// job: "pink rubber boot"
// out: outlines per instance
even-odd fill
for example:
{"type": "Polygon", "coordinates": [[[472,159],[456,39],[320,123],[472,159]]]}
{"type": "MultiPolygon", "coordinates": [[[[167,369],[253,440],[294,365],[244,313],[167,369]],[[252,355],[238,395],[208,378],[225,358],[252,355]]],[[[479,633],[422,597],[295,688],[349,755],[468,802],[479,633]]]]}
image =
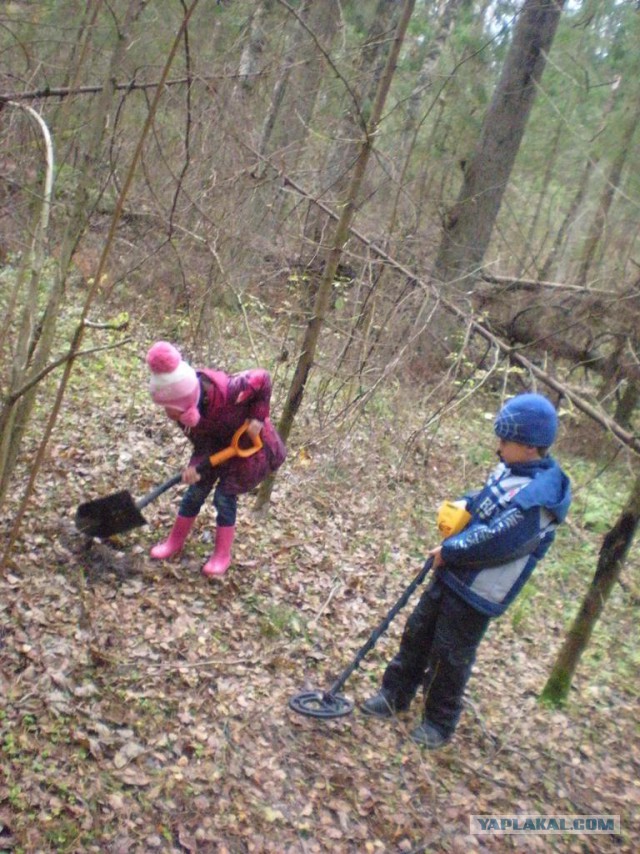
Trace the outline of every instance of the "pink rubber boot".
{"type": "Polygon", "coordinates": [[[150,554],[153,559],[167,559],[178,553],[182,548],[187,537],[192,527],[196,517],[186,517],[178,515],[167,540],[155,546],[150,550],[150,554]]]}
{"type": "Polygon", "coordinates": [[[215,548],[214,552],[202,569],[202,573],[209,577],[219,577],[224,575],[231,562],[231,548],[235,534],[235,525],[231,526],[220,526],[216,527],[215,548]]]}

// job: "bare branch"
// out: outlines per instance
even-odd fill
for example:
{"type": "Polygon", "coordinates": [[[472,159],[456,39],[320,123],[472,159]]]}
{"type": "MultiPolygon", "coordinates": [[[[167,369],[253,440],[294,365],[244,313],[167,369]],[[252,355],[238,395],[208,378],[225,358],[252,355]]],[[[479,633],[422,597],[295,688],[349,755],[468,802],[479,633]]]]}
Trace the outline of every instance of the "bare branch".
{"type": "MultiPolygon", "coordinates": [[[[445,310],[466,325],[470,324],[471,330],[496,347],[513,362],[521,366],[547,386],[571,401],[574,406],[617,438],[622,443],[640,456],[640,439],[622,427],[605,413],[598,410],[568,387],[541,369],[500,338],[492,333],[483,325],[457,306],[446,299],[440,294],[434,284],[420,279],[416,274],[387,253],[352,226],[348,227],[349,232],[391,267],[432,292],[445,310]]],[[[318,200],[270,162],[271,166],[281,175],[285,186],[289,186],[301,195],[316,205],[335,221],[339,221],[340,216],[324,203],[318,200]]]]}
{"type": "MultiPolygon", "coordinates": [[[[48,365],[28,381],[25,385],[2,398],[2,405],[12,405],[21,397],[40,382],[49,374],[60,366],[68,362],[95,353],[115,349],[133,342],[133,338],[126,338],[121,341],[114,344],[106,345],[101,346],[79,351],[75,353],[69,352],[48,365]]],[[[86,321],[85,326],[93,326],[96,328],[111,328],[118,329],[124,327],[110,327],[107,325],[96,325],[86,321]]]]}

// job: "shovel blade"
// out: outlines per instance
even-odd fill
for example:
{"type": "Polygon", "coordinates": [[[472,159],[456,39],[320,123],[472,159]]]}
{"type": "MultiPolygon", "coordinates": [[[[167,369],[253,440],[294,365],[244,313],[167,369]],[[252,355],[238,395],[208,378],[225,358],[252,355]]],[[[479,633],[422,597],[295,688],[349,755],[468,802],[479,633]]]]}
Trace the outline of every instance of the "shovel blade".
{"type": "Polygon", "coordinates": [[[76,529],[88,536],[93,537],[106,538],[116,534],[124,533],[136,527],[143,526],[147,522],[137,507],[133,498],[128,491],[124,490],[109,496],[83,503],[77,509],[75,519],[76,529]]]}

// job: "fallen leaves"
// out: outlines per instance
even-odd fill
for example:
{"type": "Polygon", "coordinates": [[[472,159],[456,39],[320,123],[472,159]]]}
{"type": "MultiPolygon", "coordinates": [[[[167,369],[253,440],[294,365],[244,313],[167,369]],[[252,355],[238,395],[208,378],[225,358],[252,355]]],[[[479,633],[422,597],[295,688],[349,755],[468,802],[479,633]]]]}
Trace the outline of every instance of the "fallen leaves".
{"type": "MultiPolygon", "coordinates": [[[[420,706],[388,724],[354,715],[334,721],[316,721],[291,712],[287,701],[305,687],[329,687],[416,573],[424,543],[416,535],[416,514],[428,517],[424,482],[402,485],[401,501],[391,475],[392,458],[363,461],[338,448],[304,452],[282,476],[269,520],[257,524],[248,499],[241,501],[235,561],[222,584],[210,585],[198,571],[211,546],[204,537],[213,527],[212,511],[204,509],[183,555],[168,564],[151,563],[146,549],[171,517],[176,499],[161,501],[149,515],[149,525],[111,543],[87,543],[64,523],[82,497],[114,491],[125,481],[142,492],[179,464],[185,447],[146,434],[140,424],[126,434],[127,449],[118,449],[120,424],[105,430],[102,446],[73,450],[61,443],[42,493],[57,492],[57,481],[80,464],[87,471],[81,480],[70,478],[67,510],[46,503],[26,527],[24,548],[0,584],[0,733],[5,781],[0,780],[0,844],[9,838],[16,849],[49,851],[54,832],[59,850],[127,852],[166,851],[297,854],[434,850],[469,852],[490,850],[468,834],[468,815],[481,812],[619,811],[627,830],[623,841],[605,838],[599,851],[631,851],[637,799],[636,699],[631,687],[600,684],[597,693],[577,680],[574,704],[565,712],[548,712],[535,702],[553,654],[546,625],[563,625],[561,612],[532,606],[516,632],[508,617],[494,624],[481,648],[465,714],[453,743],[439,754],[425,753],[406,739],[420,706]]],[[[349,698],[360,699],[377,687],[384,664],[394,650],[407,615],[402,613],[344,687],[349,698]]],[[[444,456],[431,486],[441,494],[441,472],[451,463],[444,456]]],[[[633,624],[631,612],[620,605],[619,618],[633,624]]]]}

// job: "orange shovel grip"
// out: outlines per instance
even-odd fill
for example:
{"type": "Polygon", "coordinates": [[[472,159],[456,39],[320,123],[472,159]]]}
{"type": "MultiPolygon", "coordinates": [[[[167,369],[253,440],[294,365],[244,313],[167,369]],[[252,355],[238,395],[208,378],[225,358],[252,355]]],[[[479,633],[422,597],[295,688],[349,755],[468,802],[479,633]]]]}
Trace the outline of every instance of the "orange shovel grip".
{"type": "Polygon", "coordinates": [[[213,454],[209,457],[209,462],[211,466],[216,466],[236,456],[243,458],[249,457],[261,450],[264,445],[259,434],[255,437],[251,446],[247,448],[240,447],[239,443],[240,439],[247,430],[250,422],[247,420],[233,435],[230,446],[220,451],[213,454]]]}

